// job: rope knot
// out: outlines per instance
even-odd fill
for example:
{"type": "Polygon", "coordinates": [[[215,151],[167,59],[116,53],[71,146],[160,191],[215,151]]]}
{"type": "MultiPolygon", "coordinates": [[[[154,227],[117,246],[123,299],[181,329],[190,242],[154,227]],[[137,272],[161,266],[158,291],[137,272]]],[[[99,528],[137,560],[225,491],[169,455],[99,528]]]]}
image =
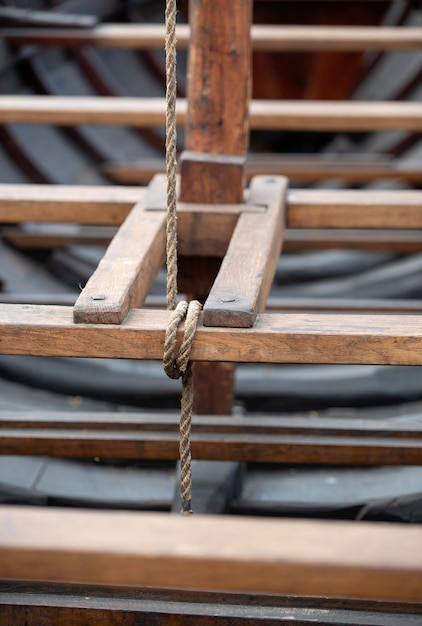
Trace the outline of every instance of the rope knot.
{"type": "Polygon", "coordinates": [[[179,302],[176,308],[172,311],[166,331],[164,347],[163,367],[167,376],[173,379],[177,379],[184,375],[187,369],[191,348],[197,325],[198,318],[202,307],[200,302],[193,300],[189,304],[185,301],[179,302]],[[177,330],[180,324],[186,317],[185,327],[182,342],[178,353],[176,356],[177,344],[177,330]]]}
{"type": "Polygon", "coordinates": [[[191,513],[191,501],[192,483],[190,437],[193,406],[193,385],[192,366],[189,357],[202,305],[194,299],[189,304],[185,301],[179,302],[176,308],[172,311],[166,331],[163,364],[165,372],[170,378],[175,379],[182,377],[183,388],[182,392],[180,426],[180,436],[179,447],[181,466],[181,486],[182,514],[187,515],[191,513]],[[185,327],[182,342],[178,353],[176,356],[177,344],[177,327],[186,316],[185,327]]]}

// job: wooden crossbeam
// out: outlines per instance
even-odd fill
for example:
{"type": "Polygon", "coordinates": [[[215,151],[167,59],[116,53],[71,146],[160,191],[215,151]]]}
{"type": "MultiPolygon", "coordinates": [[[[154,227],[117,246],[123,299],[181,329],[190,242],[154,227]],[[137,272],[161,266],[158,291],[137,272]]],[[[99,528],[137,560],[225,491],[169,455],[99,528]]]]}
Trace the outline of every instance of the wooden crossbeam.
{"type": "MultiPolygon", "coordinates": [[[[287,195],[287,226],[293,228],[341,228],[422,229],[422,191],[404,190],[292,190],[287,195]]],[[[119,226],[123,221],[135,203],[143,197],[146,189],[136,187],[29,185],[0,184],[0,223],[7,224],[25,222],[76,222],[80,224],[105,225],[119,226]]],[[[201,210],[194,205],[188,206],[180,204],[179,213],[195,212],[201,210]]],[[[235,205],[230,209],[239,213],[239,207],[235,205]]],[[[219,209],[215,206],[212,210],[213,216],[219,209]]]]}
{"type": "MultiPolygon", "coordinates": [[[[191,351],[192,360],[205,361],[275,363],[304,363],[422,365],[422,321],[420,316],[336,314],[274,314],[261,314],[253,329],[198,327],[191,351]]],[[[4,305],[0,306],[0,351],[4,354],[21,354],[44,356],[76,356],[105,358],[162,359],[165,331],[170,314],[166,311],[132,309],[120,325],[73,324],[72,308],[56,306],[4,305]]]]}
{"type": "MultiPolygon", "coordinates": [[[[251,30],[253,49],[261,51],[322,51],[401,50],[413,50],[422,48],[422,29],[417,27],[384,27],[310,26],[254,25],[251,30]]],[[[89,30],[56,28],[54,30],[38,28],[0,28],[0,37],[14,44],[40,44],[44,46],[77,47],[85,45],[94,45],[98,47],[136,49],[164,49],[164,26],[157,24],[102,24],[89,30]]],[[[177,26],[177,41],[179,49],[187,48],[190,36],[190,27],[186,23],[177,26]]]]}
{"type": "MultiPolygon", "coordinates": [[[[283,251],[292,252],[307,250],[349,249],[389,251],[404,254],[419,253],[422,249],[421,230],[338,229],[287,229],[284,234],[283,251]]],[[[44,234],[36,228],[33,232],[30,228],[23,230],[18,227],[4,227],[1,232],[4,239],[20,249],[48,249],[61,248],[73,245],[85,245],[108,246],[117,231],[112,227],[74,227],[72,234],[58,227],[49,229],[44,234]]],[[[199,219],[194,221],[199,224],[198,233],[202,238],[194,242],[184,236],[188,233],[189,214],[187,212],[180,221],[180,229],[179,248],[180,252],[189,256],[207,256],[213,249],[220,257],[224,255],[236,222],[236,216],[230,215],[223,219],[220,214],[213,223],[210,217],[199,215],[199,219]],[[217,239],[211,239],[206,230],[206,224],[212,224],[212,234],[217,233],[217,239]]]]}
{"type": "MultiPolygon", "coordinates": [[[[252,100],[250,108],[250,125],[252,129],[320,131],[336,130],[353,131],[399,130],[422,131],[422,104],[417,102],[392,102],[304,101],[252,100]]],[[[164,126],[165,117],[165,100],[161,98],[114,98],[67,96],[0,96],[0,123],[38,123],[63,125],[88,124],[122,125],[140,127],[164,126]]],[[[178,103],[177,121],[180,126],[186,123],[186,101],[182,99],[178,103]]]]}
{"type": "MultiPolygon", "coordinates": [[[[292,181],[315,183],[325,180],[339,179],[352,183],[359,183],[372,182],[379,179],[386,180],[401,180],[419,185],[422,181],[422,169],[415,163],[408,164],[375,155],[371,158],[364,154],[350,156],[338,155],[271,155],[250,154],[246,161],[245,172],[247,180],[257,175],[285,175],[292,181]]],[[[102,168],[106,175],[116,182],[123,184],[147,184],[155,174],[165,172],[164,160],[156,159],[147,159],[141,162],[127,163],[108,163],[102,168]]]]}
{"type": "MultiPolygon", "coordinates": [[[[422,424],[398,424],[390,420],[368,420],[324,418],[313,419],[258,416],[253,418],[219,417],[202,417],[194,421],[191,440],[194,459],[264,463],[357,465],[418,465],[422,463],[422,424]]],[[[0,454],[55,456],[63,457],[178,460],[179,455],[179,417],[168,415],[81,413],[75,415],[67,413],[14,413],[2,411],[0,415],[0,454]]]]}
{"type": "Polygon", "coordinates": [[[417,548],[422,542],[421,528],[384,524],[382,532],[373,524],[296,520],[260,520],[257,533],[257,522],[251,519],[196,516],[185,518],[154,514],[46,510],[21,507],[0,508],[0,578],[125,585],[289,594],[418,601],[422,600],[421,576],[422,572],[422,554],[417,548]]]}

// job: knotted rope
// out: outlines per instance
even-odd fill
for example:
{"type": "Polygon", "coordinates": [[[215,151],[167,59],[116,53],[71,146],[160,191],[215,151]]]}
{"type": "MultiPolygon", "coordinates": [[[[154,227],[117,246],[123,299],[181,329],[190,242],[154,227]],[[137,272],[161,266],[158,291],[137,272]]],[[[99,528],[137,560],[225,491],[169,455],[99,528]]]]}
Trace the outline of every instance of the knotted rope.
{"type": "Polygon", "coordinates": [[[166,37],[165,42],[166,60],[166,147],[167,201],[167,242],[166,246],[167,258],[167,308],[172,311],[166,332],[163,362],[165,372],[171,378],[176,379],[182,376],[182,390],[179,446],[181,466],[181,486],[182,514],[190,514],[192,485],[190,439],[193,404],[193,382],[192,367],[189,356],[201,308],[199,301],[181,302],[176,306],[178,289],[177,282],[177,196],[176,191],[177,149],[176,100],[177,95],[176,68],[176,22],[177,4],[176,0],[166,0],[166,37]],[[185,328],[182,343],[177,355],[177,328],[186,316],[185,328]]]}

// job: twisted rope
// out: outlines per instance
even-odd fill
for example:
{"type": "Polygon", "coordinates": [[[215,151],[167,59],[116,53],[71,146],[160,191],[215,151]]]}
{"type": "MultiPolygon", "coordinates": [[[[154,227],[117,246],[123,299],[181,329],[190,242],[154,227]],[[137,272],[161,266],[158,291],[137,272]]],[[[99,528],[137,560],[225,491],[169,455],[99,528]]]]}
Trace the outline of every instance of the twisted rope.
{"type": "Polygon", "coordinates": [[[172,311],[166,332],[163,362],[164,370],[169,377],[175,379],[182,377],[182,389],[179,450],[181,465],[181,486],[182,514],[190,514],[192,485],[190,439],[193,404],[193,376],[189,356],[201,308],[199,301],[181,302],[176,306],[178,289],[177,282],[177,202],[176,185],[177,163],[176,86],[176,22],[177,4],[176,0],[166,0],[166,36],[165,40],[166,60],[166,147],[167,203],[166,251],[167,257],[167,308],[172,311]],[[177,355],[177,328],[186,317],[185,328],[182,342],[177,355]]]}
{"type": "Polygon", "coordinates": [[[166,11],[165,15],[166,25],[165,50],[166,54],[166,164],[167,186],[167,216],[166,239],[167,269],[167,308],[172,310],[176,307],[177,297],[177,209],[176,201],[177,145],[176,103],[177,91],[176,66],[176,22],[177,4],[176,0],[166,0],[166,11]]]}

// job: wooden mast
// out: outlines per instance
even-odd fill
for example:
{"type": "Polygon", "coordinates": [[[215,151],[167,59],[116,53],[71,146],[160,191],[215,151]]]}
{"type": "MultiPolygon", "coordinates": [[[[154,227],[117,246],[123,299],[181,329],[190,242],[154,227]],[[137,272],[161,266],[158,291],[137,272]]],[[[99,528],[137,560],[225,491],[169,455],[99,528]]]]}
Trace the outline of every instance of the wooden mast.
{"type": "MultiPolygon", "coordinates": [[[[250,34],[252,19],[252,0],[190,0],[190,20],[192,33],[189,51],[186,138],[186,149],[181,158],[181,181],[180,202],[230,204],[243,202],[245,165],[249,136],[249,109],[251,86],[251,45],[250,34]]],[[[195,363],[196,402],[195,412],[203,414],[231,414],[233,399],[233,364],[195,363]]],[[[204,300],[207,296],[219,267],[220,259],[214,257],[196,258],[180,259],[181,275],[181,286],[186,285],[197,299],[204,300]]]]}

